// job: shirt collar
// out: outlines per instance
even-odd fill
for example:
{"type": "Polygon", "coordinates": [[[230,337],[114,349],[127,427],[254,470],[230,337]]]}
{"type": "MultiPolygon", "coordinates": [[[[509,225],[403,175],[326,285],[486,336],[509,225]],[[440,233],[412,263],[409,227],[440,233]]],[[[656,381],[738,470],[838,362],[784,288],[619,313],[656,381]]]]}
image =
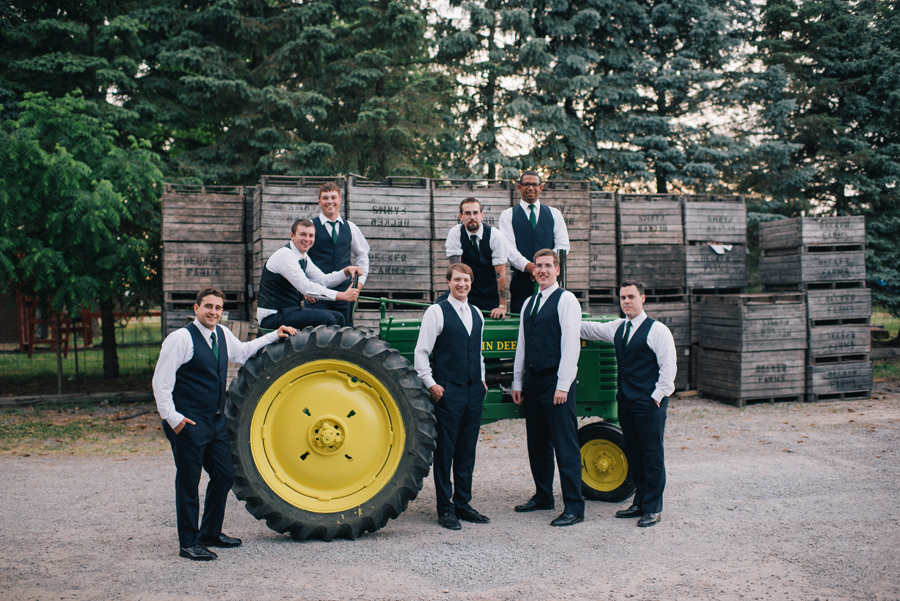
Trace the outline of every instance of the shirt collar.
{"type": "Polygon", "coordinates": [[[456,309],[454,310],[460,311],[467,307],[468,303],[464,303],[458,300],[451,295],[447,297],[451,305],[456,309]]]}
{"type": "MultiPolygon", "coordinates": [[[[324,214],[325,213],[320,213],[319,218],[320,222],[323,226],[330,221],[328,219],[324,214]]],[[[339,214],[335,222],[343,224],[343,220],[341,216],[339,214]]]]}
{"type": "Polygon", "coordinates": [[[558,282],[556,282],[546,289],[542,291],[539,290],[542,299],[546,299],[559,287],[558,282]]]}
{"type": "MultiPolygon", "coordinates": [[[[529,208],[529,204],[523,200],[520,200],[520,204],[527,215],[530,213],[529,208]]],[[[540,201],[536,200],[533,204],[535,208],[535,213],[538,213],[540,210],[540,201]]]]}
{"type": "Polygon", "coordinates": [[[198,330],[203,334],[207,341],[209,341],[210,337],[214,330],[211,330],[199,322],[199,320],[195,318],[193,321],[193,323],[198,330]]]}
{"type": "Polygon", "coordinates": [[[466,237],[470,239],[472,235],[475,235],[480,240],[483,238],[484,228],[483,224],[480,224],[478,229],[474,234],[470,232],[466,229],[465,225],[461,224],[459,225],[465,233],[466,237]]]}
{"type": "Polygon", "coordinates": [[[307,254],[302,252],[297,248],[292,240],[289,243],[292,252],[299,256],[300,259],[305,259],[307,258],[307,254]]]}
{"type": "Polygon", "coordinates": [[[641,325],[647,317],[646,313],[643,310],[640,314],[631,320],[630,320],[632,324],[632,328],[635,330],[641,326],[641,325]]]}

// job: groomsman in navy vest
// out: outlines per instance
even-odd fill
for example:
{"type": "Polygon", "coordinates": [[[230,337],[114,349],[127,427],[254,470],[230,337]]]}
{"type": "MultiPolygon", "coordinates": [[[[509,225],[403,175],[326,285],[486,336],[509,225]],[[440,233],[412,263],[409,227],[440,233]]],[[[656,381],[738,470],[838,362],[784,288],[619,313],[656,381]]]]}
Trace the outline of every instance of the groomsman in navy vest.
{"type": "Polygon", "coordinates": [[[517,186],[521,199],[519,204],[502,212],[497,226],[507,239],[509,250],[509,260],[512,267],[512,278],[510,284],[510,312],[519,313],[525,300],[534,293],[534,264],[532,260],[536,252],[542,249],[569,250],[570,246],[566,223],[559,210],[543,204],[538,200],[543,187],[540,176],[536,172],[528,170],[522,174],[517,186]]]}
{"type": "MultiPolygon", "coordinates": [[[[470,303],[481,310],[490,311],[492,319],[503,319],[507,310],[507,284],[506,265],[508,258],[506,239],[499,231],[483,223],[483,206],[477,198],[469,197],[460,202],[459,217],[460,223],[450,229],[445,245],[445,250],[451,264],[463,262],[472,269],[474,276],[471,291],[468,298],[470,303]]],[[[436,303],[448,298],[449,290],[438,298],[436,303]]]]}
{"type": "Polygon", "coordinates": [[[457,263],[449,267],[446,276],[450,292],[450,297],[429,307],[424,314],[414,355],[415,369],[432,396],[436,419],[437,439],[433,469],[436,493],[438,521],[441,526],[453,530],[461,529],[460,520],[476,523],[487,523],[491,520],[471,507],[473,473],[484,398],[487,389],[482,351],[482,336],[484,320],[480,311],[467,301],[474,273],[466,264],[457,263]],[[433,353],[433,368],[428,356],[433,353]]]}
{"type": "Polygon", "coordinates": [[[643,310],[645,300],[643,283],[627,279],[620,286],[620,305],[626,318],[605,323],[581,322],[581,338],[588,340],[600,340],[614,344],[618,369],[618,414],[624,437],[626,458],[636,490],[631,506],[614,514],[619,518],[639,517],[637,525],[642,528],[652,526],[660,521],[663,504],[663,493],[666,479],[663,442],[669,395],[673,392],[676,373],[676,351],[672,334],[664,324],[649,317],[643,310]]]}
{"type": "MultiPolygon", "coordinates": [[[[328,273],[344,269],[352,264],[351,256],[356,256],[356,264],[361,270],[357,286],[360,290],[367,277],[369,266],[369,245],[359,228],[353,223],[342,218],[339,211],[342,200],[339,186],[329,181],[320,187],[318,197],[321,213],[313,221],[316,231],[314,244],[308,251],[309,256],[324,273],[328,273]]],[[[351,302],[341,300],[318,300],[308,296],[307,302],[316,303],[315,308],[338,311],[342,314],[346,325],[352,326],[351,302]]],[[[346,291],[353,282],[348,279],[329,289],[337,292],[346,291]]]]}
{"type": "Polygon", "coordinates": [[[194,306],[195,320],[187,326],[171,333],[163,342],[152,383],[155,398],[165,434],[171,445],[176,467],[176,512],[180,556],[195,560],[213,560],[218,556],[206,547],[237,547],[242,541],[222,533],[225,506],[234,478],[234,473],[224,412],[228,362],[243,363],[264,345],[297,333],[294,328],[286,326],[248,343],[241,343],[230,330],[219,325],[223,309],[224,294],[217,289],[207,288],[198,293],[194,306]],[[199,485],[202,468],[209,474],[209,483],[206,491],[203,516],[199,526],[199,485]]]}
{"type": "Polygon", "coordinates": [[[289,243],[275,251],[266,262],[261,273],[258,298],[257,319],[261,328],[275,329],[282,325],[298,328],[320,325],[346,325],[345,316],[340,312],[311,304],[315,299],[353,302],[359,297],[359,288],[353,287],[339,292],[329,288],[363,272],[360,267],[351,265],[331,272],[323,272],[311,258],[309,252],[315,241],[316,231],[314,223],[307,219],[298,219],[292,224],[289,243]]]}
{"type": "Polygon", "coordinates": [[[551,522],[551,526],[569,526],[583,521],[585,505],[582,495],[581,458],[577,437],[576,393],[577,366],[581,344],[579,333],[582,308],[574,295],[558,286],[557,281],[560,271],[559,257],[550,249],[542,249],[534,255],[534,273],[540,291],[526,301],[521,317],[514,366],[513,401],[524,406],[525,413],[528,455],[536,491],[529,501],[514,508],[516,512],[526,512],[553,509],[554,451],[559,472],[564,504],[564,511],[551,522]]]}

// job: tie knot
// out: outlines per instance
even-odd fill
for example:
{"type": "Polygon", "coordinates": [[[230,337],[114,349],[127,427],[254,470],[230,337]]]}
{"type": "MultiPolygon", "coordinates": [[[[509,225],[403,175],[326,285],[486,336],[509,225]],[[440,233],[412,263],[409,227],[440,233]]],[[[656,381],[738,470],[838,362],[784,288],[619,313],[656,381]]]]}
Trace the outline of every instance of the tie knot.
{"type": "Polygon", "coordinates": [[[213,332],[210,334],[210,338],[213,343],[217,342],[216,341],[216,336],[215,332],[213,332]]]}

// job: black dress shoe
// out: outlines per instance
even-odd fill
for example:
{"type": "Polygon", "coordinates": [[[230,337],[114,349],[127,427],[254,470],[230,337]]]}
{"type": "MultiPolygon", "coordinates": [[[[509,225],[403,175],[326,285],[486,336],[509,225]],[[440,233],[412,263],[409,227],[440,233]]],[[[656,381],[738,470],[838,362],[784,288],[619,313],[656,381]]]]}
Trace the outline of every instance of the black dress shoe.
{"type": "Polygon", "coordinates": [[[652,526],[656,524],[660,521],[661,517],[661,512],[651,513],[648,512],[643,514],[641,518],[638,522],[638,527],[648,527],[652,526]]]}
{"type": "Polygon", "coordinates": [[[200,544],[189,547],[181,547],[179,553],[180,557],[185,557],[197,561],[208,561],[217,559],[217,555],[205,547],[200,544]]]}
{"type": "Polygon", "coordinates": [[[553,503],[545,504],[540,503],[536,501],[532,498],[527,502],[523,504],[515,506],[514,510],[517,512],[529,512],[541,510],[551,510],[555,507],[553,503]]]}
{"type": "Polygon", "coordinates": [[[576,515],[564,512],[550,523],[551,526],[560,527],[568,526],[583,522],[584,520],[583,516],[576,516],[576,515]]]}
{"type": "Polygon", "coordinates": [[[200,543],[208,547],[233,548],[241,545],[243,543],[240,539],[228,536],[220,533],[217,537],[211,538],[203,537],[199,537],[200,543]]]}
{"type": "Polygon", "coordinates": [[[617,511],[615,514],[615,518],[628,518],[639,517],[643,515],[644,513],[642,509],[636,505],[632,505],[626,509],[617,511]]]}
{"type": "Polygon", "coordinates": [[[483,515],[471,508],[466,509],[456,509],[455,514],[458,519],[473,523],[485,524],[490,522],[490,518],[483,515]]]}
{"type": "Polygon", "coordinates": [[[451,511],[446,511],[438,516],[438,521],[441,526],[447,529],[454,530],[460,530],[461,526],[460,522],[456,515],[451,511]]]}

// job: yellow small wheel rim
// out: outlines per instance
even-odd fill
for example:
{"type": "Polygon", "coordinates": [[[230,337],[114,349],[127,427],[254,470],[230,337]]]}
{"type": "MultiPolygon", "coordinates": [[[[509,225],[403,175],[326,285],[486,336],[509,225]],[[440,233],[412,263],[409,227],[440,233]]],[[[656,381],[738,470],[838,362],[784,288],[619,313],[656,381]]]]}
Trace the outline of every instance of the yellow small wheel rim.
{"type": "Polygon", "coordinates": [[[619,446],[609,440],[601,439],[594,439],[587,442],[581,447],[582,469],[583,482],[595,490],[603,492],[610,492],[617,489],[625,482],[628,472],[628,463],[623,451],[619,446]]]}
{"type": "Polygon", "coordinates": [[[256,468],[271,490],[291,505],[315,513],[330,513],[348,510],[368,501],[390,482],[402,458],[405,436],[399,407],[392,396],[375,376],[355,364],[336,360],[317,360],[298,366],[279,378],[269,387],[256,406],[250,425],[250,448],[256,468]]]}

